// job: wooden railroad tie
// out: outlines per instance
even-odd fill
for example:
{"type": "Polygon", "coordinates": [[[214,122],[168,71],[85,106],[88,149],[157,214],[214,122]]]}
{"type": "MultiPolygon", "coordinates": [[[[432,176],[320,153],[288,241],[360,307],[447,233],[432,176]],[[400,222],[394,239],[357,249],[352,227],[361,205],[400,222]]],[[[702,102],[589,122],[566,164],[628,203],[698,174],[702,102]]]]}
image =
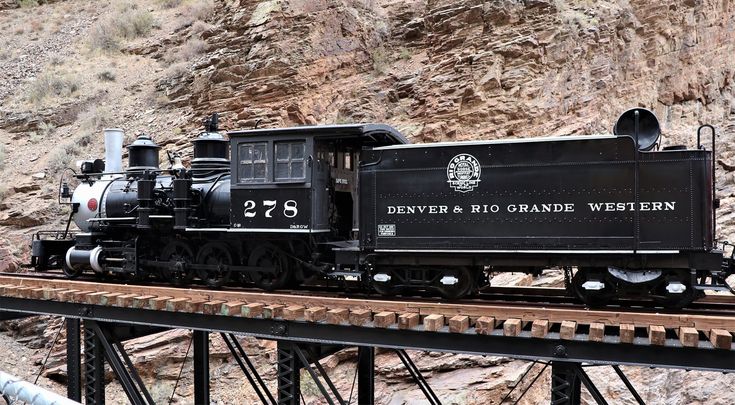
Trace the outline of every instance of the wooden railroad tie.
{"type": "Polygon", "coordinates": [[[195,298],[189,300],[184,303],[184,312],[191,313],[199,313],[203,312],[204,304],[209,300],[202,298],[195,298]]]}
{"type": "Polygon", "coordinates": [[[332,309],[327,311],[326,318],[326,322],[329,324],[338,325],[343,324],[348,322],[349,318],[349,310],[344,308],[338,308],[332,309]]]}
{"type": "Polygon", "coordinates": [[[695,328],[689,327],[681,327],[678,331],[679,339],[683,347],[698,347],[699,343],[699,332],[695,328]]]}
{"type": "Polygon", "coordinates": [[[99,292],[95,292],[87,295],[87,303],[95,305],[101,305],[101,301],[103,296],[109,292],[103,291],[99,292]]]}
{"type": "Polygon", "coordinates": [[[166,306],[166,310],[168,311],[175,312],[179,312],[183,311],[185,303],[190,300],[188,299],[190,298],[180,297],[179,298],[175,298],[168,301],[167,300],[166,306]]]}
{"type": "Polygon", "coordinates": [[[169,296],[165,296],[163,297],[156,297],[149,299],[148,304],[148,308],[152,310],[166,310],[166,306],[168,301],[174,298],[169,296]]]}
{"type": "Polygon", "coordinates": [[[363,326],[368,322],[372,321],[372,311],[368,309],[357,309],[353,310],[350,310],[349,317],[349,323],[354,326],[363,326]]]}
{"type": "Polygon", "coordinates": [[[221,306],[227,301],[221,300],[210,300],[212,301],[208,301],[203,304],[203,313],[211,315],[215,315],[220,313],[221,309],[221,306]]]}
{"type": "Polygon", "coordinates": [[[547,336],[549,329],[549,320],[536,320],[532,322],[531,332],[531,336],[535,338],[544,338],[547,336]]]}
{"type": "Polygon", "coordinates": [[[445,319],[443,315],[437,314],[431,314],[424,317],[423,321],[424,329],[428,331],[432,331],[434,332],[438,331],[444,327],[445,319]]]}
{"type": "Polygon", "coordinates": [[[503,322],[503,334],[506,336],[518,336],[520,333],[522,328],[522,324],[521,320],[516,318],[512,318],[507,320],[503,322]]]}
{"type": "Polygon", "coordinates": [[[726,330],[720,329],[712,329],[709,333],[709,339],[714,348],[721,349],[726,349],[730,350],[732,347],[732,334],[726,330]]]}
{"type": "Polygon", "coordinates": [[[650,344],[655,345],[665,345],[666,337],[666,331],[664,327],[659,325],[650,325],[648,329],[648,333],[650,344]]]}
{"type": "Polygon", "coordinates": [[[59,292],[65,290],[62,288],[46,288],[45,290],[44,288],[43,299],[46,300],[54,300],[58,299],[57,295],[59,292]]]}
{"type": "Polygon", "coordinates": [[[278,318],[282,317],[284,308],[284,305],[276,304],[272,305],[264,306],[263,309],[262,316],[267,319],[271,319],[278,318]]]}
{"type": "MultiPolygon", "coordinates": [[[[265,304],[259,303],[249,303],[241,307],[241,316],[248,318],[254,318],[262,316],[265,317],[265,310],[266,308],[265,304]]],[[[274,312],[279,313],[282,307],[278,306],[269,308],[269,314],[273,315],[274,312]]]]}
{"type": "Polygon", "coordinates": [[[237,316],[242,315],[242,308],[245,303],[238,301],[233,301],[229,302],[226,302],[222,304],[219,314],[225,316],[237,316]]]}
{"type": "Polygon", "coordinates": [[[387,328],[396,323],[397,321],[395,312],[380,312],[375,314],[373,318],[373,322],[375,327],[383,328],[387,328]]]}
{"type": "Polygon", "coordinates": [[[417,327],[419,323],[420,319],[420,315],[417,313],[407,313],[401,314],[398,318],[398,325],[399,329],[413,329],[417,327]]]}
{"type": "Polygon", "coordinates": [[[323,307],[310,307],[304,311],[304,319],[308,322],[321,322],[325,320],[327,315],[327,310],[323,307]]]}
{"type": "Polygon", "coordinates": [[[588,337],[590,341],[598,342],[602,342],[604,340],[605,332],[605,325],[602,323],[591,323],[589,326],[589,332],[588,337]]]}
{"type": "Polygon", "coordinates": [[[561,324],[559,336],[561,340],[574,340],[576,335],[576,331],[577,323],[574,321],[563,321],[561,324]]]}
{"type": "Polygon", "coordinates": [[[288,320],[300,320],[304,318],[305,306],[296,305],[287,307],[283,310],[283,319],[288,320]]]}
{"type": "Polygon", "coordinates": [[[493,317],[487,317],[483,316],[483,317],[478,318],[475,324],[476,333],[486,335],[491,334],[495,328],[496,324],[496,319],[493,317]]]}
{"type": "Polygon", "coordinates": [[[626,343],[633,344],[635,337],[635,326],[631,324],[620,324],[619,329],[619,337],[621,343],[626,343]]]}
{"type": "Polygon", "coordinates": [[[462,333],[466,332],[469,328],[470,324],[470,320],[469,316],[461,315],[457,315],[453,317],[448,320],[449,328],[449,332],[454,333],[462,333]]]}
{"type": "Polygon", "coordinates": [[[18,287],[15,291],[17,297],[22,298],[26,298],[26,299],[30,298],[31,290],[35,287],[25,286],[20,286],[22,287],[18,287]]]}
{"type": "Polygon", "coordinates": [[[150,300],[157,297],[154,295],[144,295],[140,296],[137,296],[133,298],[133,308],[137,308],[144,309],[148,308],[150,300]]]}
{"type": "Polygon", "coordinates": [[[32,288],[30,296],[34,299],[43,299],[44,291],[47,289],[45,288],[32,288]]]}
{"type": "Polygon", "coordinates": [[[71,296],[72,298],[73,293],[77,292],[80,290],[72,289],[65,289],[63,290],[58,292],[57,296],[60,301],[64,301],[68,302],[71,301],[71,296]]]}
{"type": "Polygon", "coordinates": [[[139,294],[124,294],[116,297],[116,302],[117,306],[122,307],[131,307],[132,305],[133,299],[139,294]]]}

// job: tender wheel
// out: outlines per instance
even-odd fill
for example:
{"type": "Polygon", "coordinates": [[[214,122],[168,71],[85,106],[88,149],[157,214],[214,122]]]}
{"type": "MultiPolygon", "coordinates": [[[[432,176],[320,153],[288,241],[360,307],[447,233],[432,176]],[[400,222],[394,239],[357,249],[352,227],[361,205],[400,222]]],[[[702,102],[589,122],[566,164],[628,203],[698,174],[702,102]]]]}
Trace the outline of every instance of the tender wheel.
{"type": "Polygon", "coordinates": [[[685,272],[678,272],[667,275],[663,278],[662,282],[657,285],[652,292],[654,298],[654,302],[666,308],[673,309],[680,309],[685,307],[692,303],[699,295],[699,291],[695,290],[691,283],[691,277],[685,272]]]}
{"type": "Polygon", "coordinates": [[[399,285],[401,281],[398,272],[390,269],[385,270],[377,270],[373,272],[371,283],[374,290],[379,294],[385,296],[392,296],[399,295],[403,289],[399,285]]]}
{"type": "Polygon", "coordinates": [[[453,268],[442,269],[435,281],[435,285],[442,297],[449,300],[454,300],[459,299],[471,293],[475,286],[475,281],[476,277],[469,267],[451,267],[453,268]]]}
{"type": "Polygon", "coordinates": [[[164,269],[160,269],[160,275],[163,279],[171,282],[177,285],[186,284],[191,282],[193,278],[193,274],[189,267],[194,261],[194,254],[188,243],[181,241],[173,241],[165,246],[161,254],[161,260],[169,262],[169,265],[164,269]]]}
{"type": "Polygon", "coordinates": [[[247,266],[256,267],[274,268],[274,273],[255,273],[253,277],[256,287],[269,291],[283,287],[289,281],[291,274],[291,270],[288,264],[288,259],[275,245],[269,244],[264,244],[254,249],[250,255],[247,266]]]}
{"type": "Polygon", "coordinates": [[[571,288],[574,294],[579,298],[587,305],[591,307],[599,307],[605,305],[615,297],[615,289],[608,280],[607,269],[603,268],[579,268],[572,278],[571,283],[571,288]]]}
{"type": "Polygon", "coordinates": [[[202,247],[197,255],[196,263],[199,265],[216,266],[216,269],[203,269],[197,270],[198,277],[203,280],[207,286],[215,288],[221,287],[229,280],[231,272],[230,268],[233,264],[233,258],[228,245],[220,242],[210,242],[202,247]]]}

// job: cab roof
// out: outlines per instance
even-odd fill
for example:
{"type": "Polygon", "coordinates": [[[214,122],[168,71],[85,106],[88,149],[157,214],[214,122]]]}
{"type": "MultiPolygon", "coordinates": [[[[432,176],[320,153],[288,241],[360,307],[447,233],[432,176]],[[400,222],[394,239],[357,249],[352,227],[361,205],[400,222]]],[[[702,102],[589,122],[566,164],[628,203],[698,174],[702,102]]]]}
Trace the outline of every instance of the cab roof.
{"type": "Polygon", "coordinates": [[[409,144],[409,140],[397,130],[389,125],[381,124],[366,123],[364,124],[328,125],[306,126],[302,126],[283,128],[267,128],[248,130],[237,130],[228,132],[228,136],[232,139],[246,137],[291,137],[295,136],[334,139],[359,139],[364,146],[379,146],[409,144]]]}

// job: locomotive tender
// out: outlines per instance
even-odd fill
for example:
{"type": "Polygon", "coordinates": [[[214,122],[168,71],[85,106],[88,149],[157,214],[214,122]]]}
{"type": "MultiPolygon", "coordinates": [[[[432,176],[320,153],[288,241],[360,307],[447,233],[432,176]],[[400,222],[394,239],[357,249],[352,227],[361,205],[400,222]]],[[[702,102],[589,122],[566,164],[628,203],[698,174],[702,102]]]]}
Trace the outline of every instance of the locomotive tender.
{"type": "Polygon", "coordinates": [[[716,247],[714,213],[714,128],[711,133],[713,150],[668,147],[658,151],[659,125],[651,111],[638,108],[621,115],[613,135],[581,136],[424,144],[410,144],[398,131],[384,124],[363,124],[229,131],[229,141],[217,131],[217,115],[206,122],[206,130],[193,141],[194,153],[189,169],[181,164],[180,157],[169,155],[170,169],[160,169],[158,144],[144,134],[128,146],[128,169],[122,169],[122,130],[105,130],[106,159],[82,162],[73,194],[65,182],[60,191],[72,209],[70,217],[80,231],[45,231],[34,235],[31,264],[39,271],[61,267],[70,278],[88,271],[101,276],[113,274],[141,279],[149,276],[183,285],[198,280],[213,288],[228,283],[250,284],[268,290],[331,279],[356,280],[383,295],[411,294],[420,291],[456,300],[488,285],[491,273],[506,271],[537,273],[552,266],[564,269],[569,290],[590,305],[601,305],[613,298],[628,296],[650,299],[660,305],[682,308],[708,289],[729,290],[725,278],[733,272],[733,260],[716,247]]]}

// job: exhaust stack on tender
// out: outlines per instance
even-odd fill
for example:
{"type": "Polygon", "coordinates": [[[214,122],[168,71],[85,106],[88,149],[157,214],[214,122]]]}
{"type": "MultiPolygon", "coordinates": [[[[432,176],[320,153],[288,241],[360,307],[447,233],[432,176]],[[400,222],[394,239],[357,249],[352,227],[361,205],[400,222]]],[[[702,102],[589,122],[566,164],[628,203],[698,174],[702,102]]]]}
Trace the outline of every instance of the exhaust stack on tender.
{"type": "Polygon", "coordinates": [[[124,133],[122,129],[116,128],[104,129],[105,145],[105,168],[104,173],[109,174],[123,172],[122,161],[122,154],[124,133]]]}

